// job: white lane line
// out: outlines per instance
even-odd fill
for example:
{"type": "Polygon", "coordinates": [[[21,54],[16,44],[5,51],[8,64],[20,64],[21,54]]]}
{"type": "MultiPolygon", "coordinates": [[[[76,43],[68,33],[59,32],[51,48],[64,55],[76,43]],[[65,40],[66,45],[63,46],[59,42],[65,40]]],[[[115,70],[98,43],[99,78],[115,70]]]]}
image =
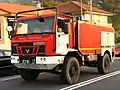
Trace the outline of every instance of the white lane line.
{"type": "Polygon", "coordinates": [[[22,77],[19,75],[13,75],[15,76],[11,76],[0,78],[0,82],[11,80],[16,79],[22,77]]]}
{"type": "Polygon", "coordinates": [[[84,81],[80,83],[75,84],[64,88],[58,89],[61,90],[75,90],[76,89],[87,85],[101,80],[114,76],[120,74],[120,70],[113,72],[108,74],[97,77],[86,81],[84,81]]]}

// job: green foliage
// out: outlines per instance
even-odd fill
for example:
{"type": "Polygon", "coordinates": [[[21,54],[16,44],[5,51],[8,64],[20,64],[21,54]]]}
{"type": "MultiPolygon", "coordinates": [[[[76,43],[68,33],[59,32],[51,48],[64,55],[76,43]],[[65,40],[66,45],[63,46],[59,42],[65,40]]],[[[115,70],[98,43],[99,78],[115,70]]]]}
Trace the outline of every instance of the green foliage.
{"type": "Polygon", "coordinates": [[[43,4],[44,2],[44,7],[53,7],[58,5],[62,2],[60,2],[56,0],[57,1],[51,0],[44,0],[43,4]]]}
{"type": "Polygon", "coordinates": [[[114,13],[119,12],[120,10],[120,0],[104,0],[105,2],[106,8],[110,11],[114,13]]]}
{"type": "Polygon", "coordinates": [[[120,43],[120,32],[116,31],[115,34],[115,38],[116,44],[120,43]]]}
{"type": "Polygon", "coordinates": [[[26,2],[22,3],[19,4],[27,6],[30,5],[26,2]]]}
{"type": "Polygon", "coordinates": [[[8,3],[16,3],[16,0],[8,0],[8,3]]]}

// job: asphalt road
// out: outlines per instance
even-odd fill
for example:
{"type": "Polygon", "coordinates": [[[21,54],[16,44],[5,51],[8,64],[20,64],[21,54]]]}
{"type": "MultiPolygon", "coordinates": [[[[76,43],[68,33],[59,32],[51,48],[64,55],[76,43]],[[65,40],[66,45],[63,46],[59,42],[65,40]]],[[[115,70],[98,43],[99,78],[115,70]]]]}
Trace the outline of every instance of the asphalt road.
{"type": "MultiPolygon", "coordinates": [[[[37,80],[33,82],[27,82],[20,78],[20,76],[13,76],[1,77],[0,80],[0,90],[68,90],[68,89],[65,88],[69,87],[71,86],[62,84],[61,80],[60,79],[59,75],[56,75],[48,73],[43,73],[41,74],[40,74],[37,80]]],[[[109,75],[110,77],[100,80],[97,81],[97,79],[93,80],[91,79],[95,79],[94,78],[102,76],[103,75],[98,74],[97,69],[97,68],[86,67],[82,67],[81,70],[81,74],[80,79],[78,83],[80,83],[84,82],[88,80],[91,80],[88,82],[94,81],[95,81],[95,82],[85,85],[80,86],[79,84],[78,87],[76,86],[71,87],[73,88],[69,88],[69,90],[111,90],[115,89],[113,90],[120,90],[120,84],[119,86],[120,80],[120,73],[118,72],[117,75],[115,75],[111,77],[110,75],[113,75],[111,74],[109,75]],[[77,87],[77,88],[74,89],[74,87],[77,87]]],[[[111,66],[111,70],[110,73],[117,71],[118,71],[120,70],[120,61],[118,57],[117,60],[114,61],[111,66]]]]}
{"type": "Polygon", "coordinates": [[[101,80],[101,81],[90,84],[83,87],[81,87],[77,89],[74,90],[89,90],[87,89],[92,90],[120,90],[120,74],[118,75],[117,75],[113,77],[108,78],[104,80],[101,80]]]}

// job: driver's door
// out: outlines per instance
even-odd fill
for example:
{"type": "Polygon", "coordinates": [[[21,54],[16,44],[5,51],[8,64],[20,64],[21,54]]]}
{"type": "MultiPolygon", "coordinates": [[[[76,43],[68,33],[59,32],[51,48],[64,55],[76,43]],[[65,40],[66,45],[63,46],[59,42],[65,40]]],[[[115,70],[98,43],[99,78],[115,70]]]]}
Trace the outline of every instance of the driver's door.
{"type": "MultiPolygon", "coordinates": [[[[56,33],[56,53],[63,54],[63,55],[66,54],[68,48],[68,44],[69,44],[69,34],[64,32],[64,30],[58,30],[58,29],[60,29],[60,28],[57,28],[57,33],[56,33]]],[[[66,24],[67,28],[66,28],[68,32],[68,24],[66,24]]],[[[61,29],[62,29],[62,28],[61,29]]]]}

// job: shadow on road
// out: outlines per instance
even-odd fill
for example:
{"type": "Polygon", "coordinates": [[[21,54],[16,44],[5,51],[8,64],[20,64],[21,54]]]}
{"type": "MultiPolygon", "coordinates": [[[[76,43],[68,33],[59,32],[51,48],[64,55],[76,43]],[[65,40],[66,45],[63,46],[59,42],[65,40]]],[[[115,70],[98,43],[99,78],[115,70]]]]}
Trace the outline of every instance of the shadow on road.
{"type": "MultiPolygon", "coordinates": [[[[64,84],[63,84],[61,80],[60,79],[59,73],[58,75],[56,75],[49,73],[43,73],[45,74],[40,74],[37,80],[36,81],[28,82],[25,81],[23,79],[21,83],[23,86],[29,85],[27,86],[33,85],[38,86],[42,86],[46,85],[47,87],[52,86],[54,86],[59,85],[57,86],[62,85],[66,85],[64,84]]],[[[89,79],[93,78],[94,77],[100,76],[100,74],[98,73],[96,68],[83,67],[82,69],[81,67],[80,81],[79,82],[89,79]]]]}

